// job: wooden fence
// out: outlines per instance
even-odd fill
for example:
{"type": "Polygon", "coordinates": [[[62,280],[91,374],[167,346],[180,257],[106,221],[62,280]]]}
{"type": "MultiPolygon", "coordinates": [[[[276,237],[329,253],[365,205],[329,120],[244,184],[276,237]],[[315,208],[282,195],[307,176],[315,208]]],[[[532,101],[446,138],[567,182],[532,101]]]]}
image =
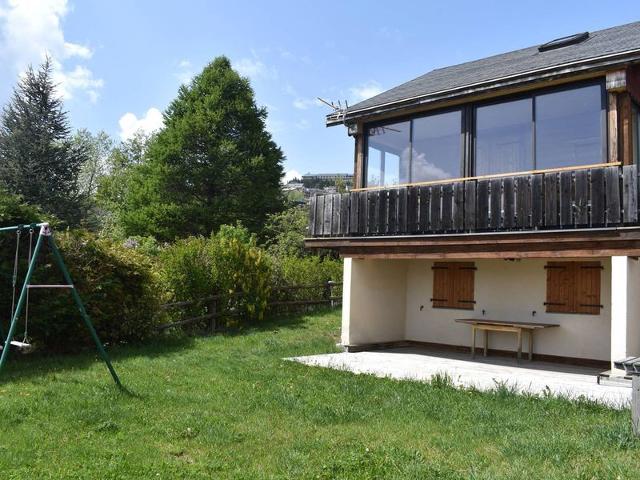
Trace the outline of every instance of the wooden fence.
{"type": "Polygon", "coordinates": [[[434,184],[349,192],[345,194],[319,195],[311,198],[309,231],[312,237],[431,234],[452,232],[517,231],[544,229],[591,228],[638,224],[638,173],[636,165],[585,168],[561,171],[465,180],[434,184]]]}
{"type": "MultiPolygon", "coordinates": [[[[230,294],[218,294],[194,300],[169,303],[161,306],[162,311],[173,311],[183,309],[194,309],[201,308],[207,311],[203,314],[159,325],[155,328],[160,330],[206,322],[208,326],[207,330],[212,334],[218,331],[219,326],[217,320],[222,317],[226,318],[242,316],[246,313],[228,307],[229,302],[242,297],[244,292],[237,292],[230,294]]],[[[272,288],[271,298],[267,304],[267,310],[280,309],[287,309],[321,305],[335,306],[341,304],[343,295],[334,295],[334,289],[342,287],[342,282],[329,281],[321,284],[285,286],[272,288]],[[290,300],[291,292],[311,291],[318,290],[322,292],[321,298],[298,299],[290,300]]]]}

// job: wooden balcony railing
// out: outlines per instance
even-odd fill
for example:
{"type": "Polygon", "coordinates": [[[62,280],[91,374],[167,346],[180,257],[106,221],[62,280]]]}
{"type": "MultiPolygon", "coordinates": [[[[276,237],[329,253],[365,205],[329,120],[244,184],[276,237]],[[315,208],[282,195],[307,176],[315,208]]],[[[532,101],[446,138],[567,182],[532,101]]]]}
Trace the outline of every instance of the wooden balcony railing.
{"type": "Polygon", "coordinates": [[[638,174],[636,165],[624,166],[617,165],[476,179],[469,179],[429,185],[411,186],[315,196],[310,200],[310,237],[384,236],[499,231],[520,231],[550,229],[598,228],[638,224],[638,174]]]}

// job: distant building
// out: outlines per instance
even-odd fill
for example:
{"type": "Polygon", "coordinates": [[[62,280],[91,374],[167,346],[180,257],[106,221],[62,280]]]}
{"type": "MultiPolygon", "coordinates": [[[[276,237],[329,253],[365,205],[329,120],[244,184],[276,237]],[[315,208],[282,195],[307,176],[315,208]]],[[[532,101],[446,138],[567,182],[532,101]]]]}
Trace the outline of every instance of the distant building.
{"type": "Polygon", "coordinates": [[[302,190],[304,186],[302,182],[290,182],[288,183],[283,185],[282,188],[283,191],[289,191],[302,190]]]}
{"type": "Polygon", "coordinates": [[[353,174],[347,173],[320,173],[316,174],[308,173],[302,176],[303,183],[324,182],[329,182],[334,183],[339,180],[342,180],[346,184],[352,184],[354,178],[353,174]]]}

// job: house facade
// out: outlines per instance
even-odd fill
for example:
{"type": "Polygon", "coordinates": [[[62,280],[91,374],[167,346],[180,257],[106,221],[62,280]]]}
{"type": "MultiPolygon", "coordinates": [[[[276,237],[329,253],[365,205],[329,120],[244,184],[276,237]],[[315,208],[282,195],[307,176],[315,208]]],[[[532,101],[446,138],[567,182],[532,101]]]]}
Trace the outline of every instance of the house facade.
{"type": "MultiPolygon", "coordinates": [[[[312,197],[307,248],[335,249],[344,259],[342,343],[349,351],[402,341],[467,350],[474,344],[467,320],[525,323],[543,327],[536,330],[532,358],[602,364],[640,353],[640,220],[638,216],[638,170],[640,126],[640,26],[639,22],[595,32],[575,34],[541,45],[433,71],[362,102],[327,115],[327,126],[344,125],[354,140],[354,189],[348,193],[312,197]]],[[[514,341],[508,331],[491,334],[488,353],[507,354],[514,351],[514,341]]]]}

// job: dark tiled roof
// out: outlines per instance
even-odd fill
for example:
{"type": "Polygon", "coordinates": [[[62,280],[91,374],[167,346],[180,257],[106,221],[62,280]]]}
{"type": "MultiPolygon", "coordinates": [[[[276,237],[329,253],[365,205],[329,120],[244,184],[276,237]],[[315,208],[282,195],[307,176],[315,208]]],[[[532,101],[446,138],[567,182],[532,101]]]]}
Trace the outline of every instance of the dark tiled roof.
{"type": "Polygon", "coordinates": [[[488,82],[511,76],[553,67],[633,50],[640,49],[640,21],[590,33],[589,38],[579,43],[541,52],[535,46],[453,66],[437,69],[410,81],[349,107],[348,113],[395,102],[479,83],[488,82]]]}

